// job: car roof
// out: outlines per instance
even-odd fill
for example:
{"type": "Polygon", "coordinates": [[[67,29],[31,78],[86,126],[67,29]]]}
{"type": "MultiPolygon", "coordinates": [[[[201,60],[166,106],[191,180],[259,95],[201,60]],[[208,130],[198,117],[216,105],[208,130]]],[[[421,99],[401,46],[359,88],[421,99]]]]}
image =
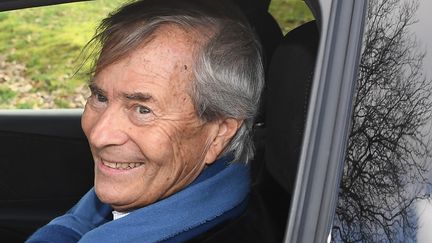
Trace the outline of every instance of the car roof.
{"type": "Polygon", "coordinates": [[[86,0],[0,0],[0,11],[4,11],[11,10],[27,8],[34,7],[44,6],[49,5],[53,5],[57,4],[75,2],[84,1],[86,0]]]}

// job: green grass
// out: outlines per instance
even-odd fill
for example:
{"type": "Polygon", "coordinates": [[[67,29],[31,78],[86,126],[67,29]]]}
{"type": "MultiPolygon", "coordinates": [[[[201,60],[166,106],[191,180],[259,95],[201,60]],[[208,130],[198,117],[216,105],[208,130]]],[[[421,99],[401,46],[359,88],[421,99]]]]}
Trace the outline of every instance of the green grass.
{"type": "Polygon", "coordinates": [[[12,99],[17,95],[15,91],[12,90],[8,87],[3,86],[5,85],[1,85],[0,88],[0,107],[6,106],[7,104],[7,103],[11,102],[12,99]]]}
{"type": "MultiPolygon", "coordinates": [[[[73,93],[86,82],[87,78],[85,74],[81,73],[74,75],[83,61],[80,57],[80,53],[83,47],[91,37],[99,21],[111,11],[121,5],[126,0],[100,0],[95,1],[66,4],[6,12],[0,14],[0,55],[4,56],[9,63],[15,62],[26,66],[25,79],[30,81],[32,86],[31,92],[36,93],[50,94],[54,91],[62,91],[59,93],[73,93]]],[[[301,24],[313,18],[311,14],[302,0],[273,0],[269,10],[280,24],[284,33],[301,24]]],[[[0,94],[1,107],[5,107],[5,102],[13,103],[18,108],[45,107],[36,101],[18,100],[24,95],[17,95],[15,91],[1,87],[0,94]]],[[[71,107],[64,97],[52,99],[54,108],[71,107]]]]}
{"type": "Polygon", "coordinates": [[[294,28],[304,23],[314,19],[312,14],[303,0],[272,0],[268,11],[272,14],[279,24],[284,34],[285,34],[294,28]]]}
{"type": "Polygon", "coordinates": [[[23,103],[18,103],[15,108],[20,109],[30,109],[34,108],[35,104],[34,102],[21,102],[23,103]]]}
{"type": "Polygon", "coordinates": [[[26,65],[26,74],[30,79],[34,81],[34,92],[44,90],[49,92],[59,89],[72,90],[84,82],[85,77],[82,75],[73,76],[82,61],[78,59],[81,49],[91,37],[98,22],[112,10],[121,4],[122,0],[102,0],[98,1],[65,4],[40,8],[36,8],[0,13],[0,53],[6,57],[9,62],[15,61],[26,65]]]}

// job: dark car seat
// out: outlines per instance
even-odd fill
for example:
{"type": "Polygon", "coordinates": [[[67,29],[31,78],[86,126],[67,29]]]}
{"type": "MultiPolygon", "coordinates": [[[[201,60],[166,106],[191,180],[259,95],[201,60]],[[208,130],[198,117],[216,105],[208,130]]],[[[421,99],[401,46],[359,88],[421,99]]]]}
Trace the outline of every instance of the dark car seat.
{"type": "Polygon", "coordinates": [[[307,112],[319,41],[318,27],[316,21],[311,21],[293,30],[286,35],[274,53],[270,66],[266,86],[267,95],[265,123],[266,129],[264,164],[258,185],[260,194],[277,230],[277,234],[281,234],[277,238],[281,240],[286,227],[291,195],[294,188],[306,120],[307,112]]]}
{"type": "MultiPolygon", "coordinates": [[[[283,34],[277,22],[267,10],[268,9],[269,1],[257,0],[233,0],[245,14],[260,40],[262,47],[263,57],[265,72],[266,74],[268,72],[269,64],[275,50],[278,46],[283,37],[283,34]]],[[[255,146],[256,150],[255,161],[263,161],[264,152],[265,128],[264,130],[265,114],[265,103],[266,96],[264,91],[258,115],[255,122],[255,146]]],[[[251,163],[252,178],[257,178],[258,173],[263,168],[263,163],[251,163]]]]}

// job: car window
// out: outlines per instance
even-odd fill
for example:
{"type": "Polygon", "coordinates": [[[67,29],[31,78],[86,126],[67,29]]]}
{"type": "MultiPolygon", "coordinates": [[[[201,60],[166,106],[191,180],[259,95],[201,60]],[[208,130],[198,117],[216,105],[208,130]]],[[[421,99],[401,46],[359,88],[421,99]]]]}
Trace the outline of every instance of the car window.
{"type": "Polygon", "coordinates": [[[368,8],[355,94],[353,100],[351,126],[348,141],[331,236],[332,242],[432,242],[432,211],[431,194],[432,119],[432,35],[430,30],[432,2],[425,0],[370,0],[368,8]]]}
{"type": "Polygon", "coordinates": [[[285,1],[281,0],[274,0],[270,2],[269,11],[279,24],[284,35],[296,27],[300,26],[300,25],[305,23],[314,19],[311,10],[309,9],[304,1],[289,0],[285,1]]]}
{"type": "Polygon", "coordinates": [[[79,69],[83,62],[83,57],[80,53],[84,45],[91,37],[98,22],[110,12],[121,4],[125,0],[98,0],[33,8],[4,12],[0,13],[0,75],[0,108],[25,108],[29,109],[46,108],[82,108],[88,95],[86,68],[79,69]]]}
{"type": "MultiPolygon", "coordinates": [[[[81,67],[86,57],[81,51],[93,34],[98,22],[110,12],[120,6],[126,0],[97,0],[18,10],[0,13],[0,69],[0,109],[40,109],[63,108],[82,108],[89,93],[87,86],[88,77],[86,68],[88,63],[81,67]]],[[[270,6],[270,11],[275,17],[285,33],[295,27],[312,19],[312,15],[304,2],[292,0],[288,1],[274,0],[270,6]]]]}

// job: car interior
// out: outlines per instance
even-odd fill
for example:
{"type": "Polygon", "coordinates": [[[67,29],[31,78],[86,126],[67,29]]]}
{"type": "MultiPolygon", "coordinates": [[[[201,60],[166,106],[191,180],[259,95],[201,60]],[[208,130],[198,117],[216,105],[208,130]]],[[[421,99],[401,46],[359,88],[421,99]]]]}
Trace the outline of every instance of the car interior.
{"type": "MultiPolygon", "coordinates": [[[[316,21],[305,23],[283,36],[281,29],[268,11],[270,0],[235,0],[248,17],[262,42],[266,69],[266,84],[260,113],[255,125],[255,137],[256,155],[251,164],[253,184],[248,207],[241,217],[214,228],[196,239],[197,242],[281,242],[284,238],[291,196],[294,185],[303,136],[308,104],[319,40],[319,15],[315,14],[316,21]]],[[[77,202],[93,185],[93,162],[87,141],[81,129],[81,110],[0,110],[0,241],[5,242],[21,242],[37,229],[59,215],[63,214],[77,202]]],[[[49,0],[36,1],[19,0],[0,2],[0,10],[7,10],[69,2],[49,0]]],[[[316,3],[310,0],[308,4],[313,13],[319,13],[316,3]]]]}

